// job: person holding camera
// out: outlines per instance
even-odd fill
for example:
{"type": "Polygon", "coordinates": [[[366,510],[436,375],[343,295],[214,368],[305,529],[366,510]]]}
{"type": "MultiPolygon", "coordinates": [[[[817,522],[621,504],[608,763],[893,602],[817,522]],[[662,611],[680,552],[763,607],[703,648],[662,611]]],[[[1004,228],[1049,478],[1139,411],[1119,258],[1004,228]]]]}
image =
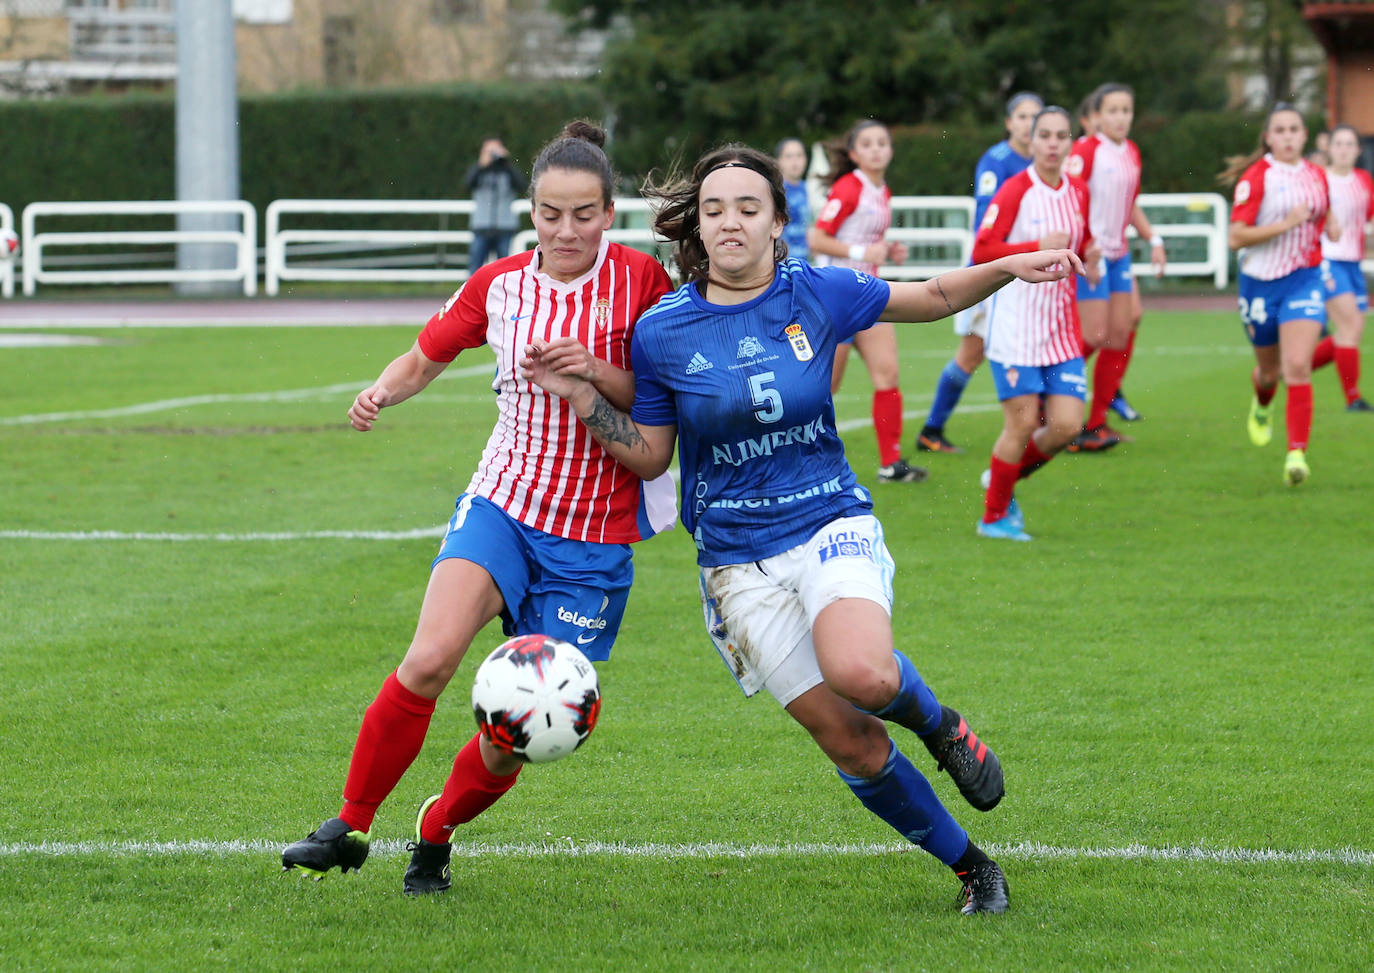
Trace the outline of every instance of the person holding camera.
{"type": "Polygon", "coordinates": [[[470,226],[474,235],[470,249],[469,274],[491,260],[506,256],[518,223],[512,204],[516,197],[526,191],[528,180],[511,162],[509,154],[500,137],[493,136],[482,140],[478,161],[467,170],[463,181],[475,204],[470,226]]]}

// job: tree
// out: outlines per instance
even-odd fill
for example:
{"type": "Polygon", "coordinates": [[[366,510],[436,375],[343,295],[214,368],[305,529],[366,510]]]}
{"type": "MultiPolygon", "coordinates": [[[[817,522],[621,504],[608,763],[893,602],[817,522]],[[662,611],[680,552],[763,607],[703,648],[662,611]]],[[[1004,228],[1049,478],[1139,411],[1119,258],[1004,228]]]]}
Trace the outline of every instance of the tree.
{"type": "Polygon", "coordinates": [[[1223,0],[1165,0],[1119,5],[1070,0],[1051,5],[1010,0],[872,0],[861,9],[821,0],[781,0],[757,5],[719,0],[697,0],[687,14],[667,3],[634,0],[553,0],[555,6],[582,25],[604,27],[619,20],[628,26],[608,47],[600,83],[615,113],[617,162],[641,173],[678,153],[689,160],[708,145],[735,138],[763,146],[788,133],[811,137],[837,134],[860,116],[878,117],[892,124],[997,119],[1009,94],[1028,88],[1072,109],[1089,90],[1107,79],[1134,85],[1141,110],[1168,112],[1225,105],[1224,65],[1215,55],[1224,39],[1223,0]]]}

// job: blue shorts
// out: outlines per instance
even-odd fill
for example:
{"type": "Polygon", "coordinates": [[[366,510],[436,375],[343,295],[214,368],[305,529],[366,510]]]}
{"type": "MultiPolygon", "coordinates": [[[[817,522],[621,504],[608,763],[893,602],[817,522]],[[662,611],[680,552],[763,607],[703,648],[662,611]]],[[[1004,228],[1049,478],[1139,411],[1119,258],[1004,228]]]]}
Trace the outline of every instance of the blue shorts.
{"type": "Polygon", "coordinates": [[[1084,358],[1077,357],[1057,364],[1044,366],[1006,365],[988,360],[999,401],[1003,401],[1020,396],[1037,394],[1070,396],[1083,401],[1086,397],[1086,383],[1084,358]]]}
{"type": "Polygon", "coordinates": [[[1130,293],[1133,288],[1130,254],[1115,259],[1102,259],[1103,274],[1096,287],[1090,286],[1086,277],[1081,275],[1076,278],[1077,301],[1094,300],[1108,300],[1111,294],[1130,293]]]}
{"type": "Polygon", "coordinates": [[[1256,347],[1271,347],[1279,342],[1279,324],[1299,320],[1310,320],[1325,325],[1326,318],[1324,287],[1319,267],[1301,268],[1275,280],[1259,280],[1241,273],[1239,284],[1239,308],[1242,321],[1251,344],[1256,347]]]}
{"type": "Polygon", "coordinates": [[[1330,299],[1345,294],[1353,294],[1360,312],[1368,312],[1368,292],[1364,274],[1358,261],[1345,261],[1323,260],[1321,267],[1323,282],[1326,288],[1326,299],[1330,299]]]}
{"type": "Polygon", "coordinates": [[[462,558],[483,567],[492,576],[506,602],[501,615],[505,635],[542,634],[574,644],[592,661],[607,660],[622,620],[633,576],[630,546],[565,539],[528,527],[485,498],[464,494],[460,496],[432,568],[446,558],[462,558]]]}

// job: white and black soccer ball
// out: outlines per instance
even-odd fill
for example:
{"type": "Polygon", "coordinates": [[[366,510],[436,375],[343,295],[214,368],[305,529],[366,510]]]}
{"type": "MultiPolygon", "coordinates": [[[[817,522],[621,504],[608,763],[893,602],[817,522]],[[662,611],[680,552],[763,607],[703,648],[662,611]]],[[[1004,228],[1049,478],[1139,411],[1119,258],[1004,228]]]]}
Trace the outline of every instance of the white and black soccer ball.
{"type": "Polygon", "coordinates": [[[542,635],[522,635],[503,642],[481,664],[476,673],[472,697],[474,713],[480,731],[491,745],[524,761],[542,763],[559,759],[573,752],[589,737],[600,713],[601,698],[596,670],[586,656],[571,644],[542,635]]]}
{"type": "Polygon", "coordinates": [[[18,256],[20,248],[20,237],[11,229],[0,229],[0,262],[12,260],[18,256]]]}

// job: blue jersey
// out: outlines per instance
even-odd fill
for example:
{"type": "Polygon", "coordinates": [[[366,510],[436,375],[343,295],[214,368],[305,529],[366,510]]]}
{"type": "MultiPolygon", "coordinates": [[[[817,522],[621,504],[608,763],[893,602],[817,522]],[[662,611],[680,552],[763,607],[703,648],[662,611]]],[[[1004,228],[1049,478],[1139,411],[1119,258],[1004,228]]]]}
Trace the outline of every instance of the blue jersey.
{"type": "Polygon", "coordinates": [[[835,344],[874,324],[889,301],[887,282],[847,268],[816,268],[790,257],[778,266],[774,281],[765,293],[741,305],[708,304],[691,283],[664,297],[638,320],[631,344],[636,396],[631,417],[646,426],[677,425],[683,523],[695,538],[700,566],[715,566],[761,560],[799,545],[832,519],[872,511],[872,498],[854,477],[838,434],[830,385],[835,344]]]}
{"type": "Polygon", "coordinates": [[[789,255],[803,259],[809,259],[809,246],[807,242],[807,233],[810,223],[810,204],[808,192],[804,183],[792,183],[784,181],[788,210],[789,220],[783,231],[783,239],[787,246],[789,255]]]}
{"type": "Polygon", "coordinates": [[[988,149],[978,161],[974,178],[975,215],[972,230],[976,233],[981,225],[988,207],[994,195],[1006,180],[1026,169],[1032,162],[1031,158],[1022,156],[1013,149],[1008,141],[1004,140],[988,149]]]}

